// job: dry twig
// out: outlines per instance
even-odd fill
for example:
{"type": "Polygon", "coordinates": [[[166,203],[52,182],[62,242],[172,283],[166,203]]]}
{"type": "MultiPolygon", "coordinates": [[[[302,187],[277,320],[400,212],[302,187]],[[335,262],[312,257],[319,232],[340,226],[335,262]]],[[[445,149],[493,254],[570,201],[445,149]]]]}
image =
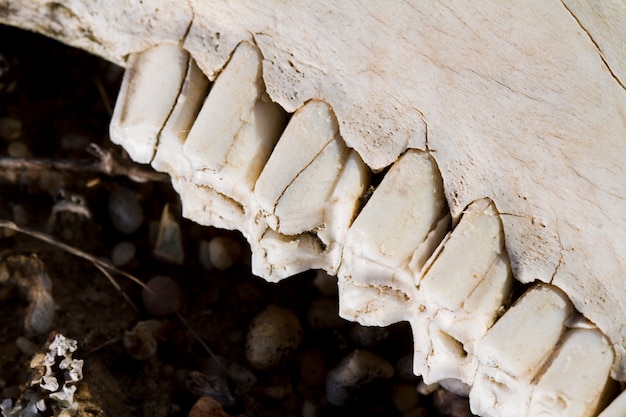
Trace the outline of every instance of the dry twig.
{"type": "Polygon", "coordinates": [[[37,178],[51,173],[71,175],[78,173],[86,173],[101,174],[109,176],[123,176],[139,182],[153,181],[160,182],[169,182],[169,175],[157,172],[150,168],[133,163],[122,161],[114,156],[112,152],[103,149],[92,143],[86,150],[97,159],[71,159],[65,160],[41,158],[22,158],[0,157],[0,175],[5,181],[16,182],[24,177],[31,178],[37,178]]]}

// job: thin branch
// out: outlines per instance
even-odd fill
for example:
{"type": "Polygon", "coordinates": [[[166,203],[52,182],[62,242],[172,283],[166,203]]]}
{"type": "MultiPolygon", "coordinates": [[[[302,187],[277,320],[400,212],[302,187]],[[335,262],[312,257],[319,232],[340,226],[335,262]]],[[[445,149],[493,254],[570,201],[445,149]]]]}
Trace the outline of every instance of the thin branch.
{"type": "Polygon", "coordinates": [[[111,152],[103,149],[92,143],[86,150],[96,157],[96,160],[80,159],[67,160],[61,159],[0,157],[0,172],[10,172],[14,174],[24,173],[34,175],[40,174],[44,171],[50,171],[70,173],[92,173],[103,174],[109,176],[124,176],[137,181],[169,182],[169,175],[157,172],[149,168],[130,163],[126,163],[115,158],[111,152]]]}
{"type": "Polygon", "coordinates": [[[62,242],[56,239],[52,236],[32,229],[17,225],[13,222],[4,219],[0,219],[0,228],[4,227],[11,230],[28,235],[39,240],[50,244],[66,252],[78,257],[86,260],[92,263],[96,266],[114,273],[118,274],[127,278],[144,288],[148,288],[141,280],[126,272],[117,268],[113,265],[92,255],[78,249],[62,242]]]}

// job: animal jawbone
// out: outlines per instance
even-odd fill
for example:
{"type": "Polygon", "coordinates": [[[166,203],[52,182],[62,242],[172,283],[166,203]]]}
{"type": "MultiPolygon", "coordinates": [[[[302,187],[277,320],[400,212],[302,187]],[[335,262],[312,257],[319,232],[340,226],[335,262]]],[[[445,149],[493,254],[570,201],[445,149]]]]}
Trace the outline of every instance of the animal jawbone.
{"type": "Polygon", "coordinates": [[[626,60],[624,50],[626,7],[621,3],[594,9],[581,2],[531,2],[513,7],[498,1],[475,8],[436,4],[355,5],[318,2],[314,5],[283,4],[278,8],[190,0],[187,8],[168,0],[96,8],[81,0],[59,3],[31,0],[0,13],[0,21],[40,31],[128,66],[110,134],[137,160],[169,173],[183,201],[185,215],[203,224],[240,229],[251,243],[255,273],[275,281],[305,269],[320,268],[339,275],[341,314],[362,323],[383,325],[406,319],[416,333],[415,371],[429,381],[456,379],[469,388],[473,411],[483,415],[506,415],[522,409],[535,416],[548,409],[557,390],[572,391],[560,415],[585,415],[597,406],[611,365],[613,378],[626,380],[626,289],[620,279],[624,266],[626,124],[626,60]],[[578,374],[567,357],[593,362],[595,373],[578,386],[569,384],[578,374]],[[530,287],[513,305],[508,305],[513,276],[522,283],[543,282],[530,287]],[[366,203],[370,175],[390,167],[366,203]],[[576,309],[597,326],[566,326],[576,309]]]}

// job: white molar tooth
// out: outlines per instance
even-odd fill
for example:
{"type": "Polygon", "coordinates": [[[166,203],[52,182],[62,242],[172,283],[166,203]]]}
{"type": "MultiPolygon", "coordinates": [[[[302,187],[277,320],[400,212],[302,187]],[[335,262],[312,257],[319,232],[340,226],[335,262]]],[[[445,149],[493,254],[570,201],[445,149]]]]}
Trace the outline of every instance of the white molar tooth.
{"type": "Polygon", "coordinates": [[[270,282],[276,282],[300,272],[312,269],[323,269],[328,265],[324,255],[325,247],[314,233],[306,233],[294,236],[286,236],[267,228],[260,238],[257,244],[252,244],[252,269],[255,274],[264,276],[270,282]]]}
{"type": "Polygon", "coordinates": [[[369,171],[358,155],[346,147],[341,138],[336,120],[329,106],[325,102],[311,101],[295,113],[273,151],[254,188],[255,196],[268,227],[259,240],[258,246],[262,255],[254,255],[253,266],[256,271],[271,269],[270,280],[276,280],[309,269],[323,269],[332,274],[336,273],[340,262],[343,242],[367,183],[369,171]]]}
{"type": "Polygon", "coordinates": [[[207,186],[199,185],[183,178],[177,180],[173,180],[173,185],[175,189],[180,195],[183,202],[182,209],[182,216],[189,218],[202,225],[231,230],[240,230],[245,237],[250,241],[250,236],[246,227],[247,223],[247,219],[244,207],[239,204],[235,201],[207,186]]]}
{"type": "Polygon", "coordinates": [[[532,389],[532,381],[557,344],[565,328],[565,323],[571,313],[571,304],[561,292],[548,285],[541,284],[530,289],[495,323],[476,347],[476,353],[479,363],[470,396],[470,405],[474,413],[485,416],[527,415],[532,389]]]}
{"type": "Polygon", "coordinates": [[[563,341],[551,358],[551,362],[539,378],[532,392],[529,411],[529,416],[540,416],[544,415],[568,417],[590,417],[596,415],[606,387],[613,358],[613,353],[605,337],[598,330],[575,329],[570,331],[564,336],[563,341]]]}
{"type": "Polygon", "coordinates": [[[348,231],[339,274],[340,302],[340,316],[358,321],[366,325],[386,325],[403,320],[410,320],[412,314],[407,305],[417,292],[415,271],[421,271],[427,260],[426,254],[432,254],[443,239],[449,223],[449,216],[441,182],[436,164],[426,152],[411,150],[405,153],[389,170],[348,231]]]}
{"type": "Polygon", "coordinates": [[[110,136],[112,141],[123,146],[133,160],[142,163],[149,163],[153,158],[158,142],[159,133],[167,121],[174,106],[187,73],[189,54],[178,46],[173,44],[164,43],[152,47],[142,52],[130,55],[110,126],[110,136]]]}
{"type": "Polygon", "coordinates": [[[258,202],[266,217],[268,225],[277,232],[289,235],[293,235],[313,229],[323,224],[326,202],[332,192],[343,163],[349,153],[349,149],[340,141],[338,125],[328,105],[319,101],[312,101],[303,106],[293,115],[256,183],[254,191],[258,202]]]}
{"type": "Polygon", "coordinates": [[[183,153],[183,146],[209,89],[209,81],[198,67],[194,59],[190,57],[185,77],[184,82],[170,115],[159,135],[157,149],[151,164],[155,170],[168,173],[173,179],[190,174],[191,168],[189,160],[183,153]]]}
{"type": "MultiPolygon", "coordinates": [[[[191,182],[204,185],[247,208],[251,215],[255,213],[252,189],[283,128],[286,115],[278,105],[271,102],[265,92],[261,71],[261,56],[258,50],[248,42],[242,42],[236,49],[227,65],[218,77],[200,111],[183,146],[184,155],[189,159],[193,173],[191,182]]],[[[229,225],[229,229],[247,227],[239,223],[229,225]]]]}
{"type": "MultiPolygon", "coordinates": [[[[493,203],[486,198],[474,202],[466,209],[458,225],[442,243],[432,263],[419,284],[420,290],[420,297],[427,308],[427,316],[465,345],[481,339],[494,321],[511,288],[512,278],[505,249],[502,226],[493,203]]],[[[465,346],[472,353],[471,347],[465,346]]]]}

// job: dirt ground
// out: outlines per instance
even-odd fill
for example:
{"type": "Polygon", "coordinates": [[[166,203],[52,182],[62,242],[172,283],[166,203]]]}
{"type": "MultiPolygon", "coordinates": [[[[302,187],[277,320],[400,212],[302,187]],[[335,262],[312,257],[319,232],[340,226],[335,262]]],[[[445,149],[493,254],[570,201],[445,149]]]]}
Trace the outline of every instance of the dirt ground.
{"type": "MultiPolygon", "coordinates": [[[[79,342],[74,357],[84,360],[84,379],[77,384],[78,416],[188,416],[199,394],[189,383],[192,370],[225,380],[236,402],[224,408],[230,415],[295,416],[437,416],[431,397],[423,396],[409,410],[399,407],[394,392],[417,385],[419,380],[397,374],[385,382],[371,384],[355,402],[340,408],[327,403],[323,377],[315,383],[303,376],[303,365],[311,352],[322,353],[318,365],[326,372],[358,346],[350,336],[356,325],[345,322],[319,328],[307,319],[312,302],[325,297],[314,284],[315,272],[305,273],[273,285],[251,275],[246,244],[240,234],[199,226],[180,217],[180,201],[165,177],[155,176],[148,167],[134,166],[121,149],[109,142],[107,130],[123,70],[89,55],[32,34],[0,26],[0,119],[7,116],[22,123],[19,131],[9,129],[0,140],[0,219],[51,235],[55,239],[99,259],[109,260],[113,246],[122,241],[131,241],[137,249],[133,261],[120,268],[144,282],[159,274],[174,278],[181,290],[180,317],[173,314],[159,319],[158,351],[147,359],[134,359],[124,345],[123,336],[141,320],[153,319],[142,303],[141,286],[118,274],[111,273],[136,310],[93,263],[64,251],[57,245],[11,231],[0,232],[0,264],[34,254],[42,261],[53,285],[54,319],[48,331],[38,335],[24,325],[29,306],[28,284],[8,281],[0,285],[0,399],[19,399],[32,377],[31,360],[35,352],[45,352],[53,334],[61,333],[79,342]],[[245,337],[253,318],[270,304],[291,309],[305,327],[302,345],[288,363],[265,371],[251,368],[246,359],[245,337]],[[115,229],[108,211],[109,194],[122,185],[137,195],[145,217],[138,230],[127,236],[115,229]],[[155,231],[166,203],[182,230],[183,266],[161,261],[153,255],[155,231]],[[210,270],[202,266],[198,254],[201,243],[217,236],[229,236],[240,242],[245,254],[227,271],[210,270]],[[214,354],[226,368],[236,363],[254,372],[256,383],[242,391],[215,363],[214,354]],[[99,172],[98,159],[86,149],[93,142],[122,165],[115,175],[99,172]],[[132,180],[130,172],[145,178],[145,183],[132,180]],[[73,210],[60,210],[68,200],[73,210]]],[[[413,350],[409,327],[401,323],[386,330],[384,339],[372,350],[394,365],[413,350]]]]}

